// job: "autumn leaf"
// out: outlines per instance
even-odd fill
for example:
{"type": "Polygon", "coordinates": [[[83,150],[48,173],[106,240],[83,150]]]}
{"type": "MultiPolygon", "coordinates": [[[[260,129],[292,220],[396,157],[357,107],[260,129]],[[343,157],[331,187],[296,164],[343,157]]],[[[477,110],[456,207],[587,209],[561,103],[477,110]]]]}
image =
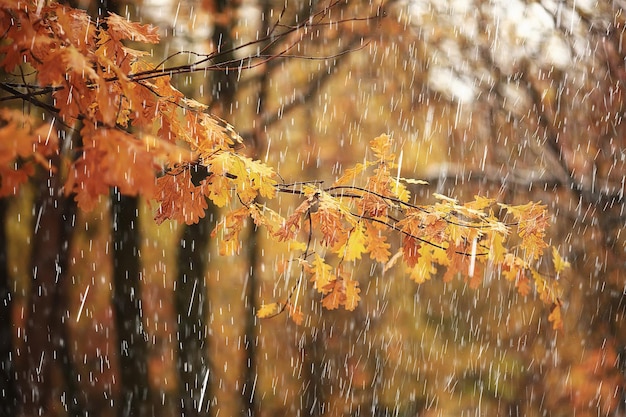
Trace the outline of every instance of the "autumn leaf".
{"type": "Polygon", "coordinates": [[[307,199],[301,203],[295,211],[285,220],[283,225],[273,234],[280,241],[287,241],[295,239],[295,238],[301,227],[302,219],[306,212],[308,213],[311,204],[311,200],[307,199]]]}
{"type": "Polygon", "coordinates": [[[349,311],[353,311],[357,306],[361,299],[360,294],[361,290],[360,290],[358,281],[348,278],[344,279],[345,293],[345,299],[344,303],[345,309],[349,311]]]}
{"type": "Polygon", "coordinates": [[[208,205],[202,188],[194,186],[186,173],[179,175],[165,175],[157,179],[157,184],[156,199],[161,203],[155,216],[156,223],[160,224],[166,220],[170,219],[180,221],[189,224],[197,223],[199,219],[204,217],[208,205]]]}
{"type": "Polygon", "coordinates": [[[502,273],[506,280],[514,282],[523,275],[525,270],[527,266],[525,262],[520,258],[511,253],[507,253],[504,257],[502,264],[502,273]]]}
{"type": "Polygon", "coordinates": [[[419,240],[411,236],[405,235],[402,240],[403,253],[403,257],[406,264],[410,267],[414,267],[417,263],[419,259],[420,255],[419,251],[422,245],[419,240]]]}
{"type": "Polygon", "coordinates": [[[563,259],[560,255],[556,247],[552,247],[553,261],[555,272],[557,276],[567,268],[571,266],[569,262],[563,259]]]}
{"type": "Polygon", "coordinates": [[[300,325],[302,324],[304,319],[304,315],[300,307],[298,306],[294,306],[290,303],[286,303],[285,307],[289,315],[289,316],[296,325],[300,325]]]}
{"type": "Polygon", "coordinates": [[[506,250],[503,243],[505,238],[502,234],[498,233],[492,234],[491,242],[489,250],[489,259],[497,264],[501,264],[504,260],[505,254],[506,254],[506,250]]]}
{"type": "Polygon", "coordinates": [[[333,310],[336,309],[345,302],[345,297],[343,285],[342,280],[335,280],[337,281],[328,284],[324,290],[327,295],[322,299],[322,303],[323,307],[329,310],[333,310]]]}
{"type": "Polygon", "coordinates": [[[366,252],[366,234],[363,225],[360,221],[352,230],[349,234],[349,236],[345,244],[340,248],[338,252],[342,255],[345,261],[353,261],[357,259],[361,259],[361,254],[366,252]]]}
{"type": "Polygon", "coordinates": [[[397,179],[391,179],[391,191],[394,196],[399,200],[405,203],[409,201],[410,197],[410,193],[404,184],[397,179]]]}
{"type": "Polygon", "coordinates": [[[337,280],[337,278],[332,272],[332,267],[324,262],[324,259],[317,254],[316,254],[313,262],[311,270],[312,274],[311,280],[314,284],[314,288],[325,295],[329,291],[328,286],[337,280]]]}
{"type": "Polygon", "coordinates": [[[211,237],[218,237],[218,246],[220,255],[233,255],[239,252],[240,247],[239,242],[239,235],[245,224],[245,220],[249,215],[248,208],[245,206],[227,213],[223,220],[219,222],[211,233],[211,237]]]}
{"type": "Polygon", "coordinates": [[[548,244],[544,241],[545,231],[548,225],[548,220],[546,206],[534,202],[530,202],[524,205],[512,206],[501,204],[515,219],[517,223],[518,234],[522,240],[520,247],[525,250],[527,258],[535,260],[539,258],[548,244]]]}
{"type": "Polygon", "coordinates": [[[260,318],[265,318],[270,317],[275,315],[279,308],[277,303],[271,303],[269,304],[262,304],[260,308],[257,311],[256,315],[260,318]]]}
{"type": "Polygon", "coordinates": [[[383,134],[370,141],[370,147],[379,161],[384,162],[388,161],[392,161],[395,157],[391,152],[391,139],[387,134],[383,134]]]}
{"type": "Polygon", "coordinates": [[[375,227],[371,222],[366,222],[366,252],[368,252],[371,259],[380,262],[384,263],[388,261],[391,255],[390,250],[391,245],[386,240],[386,236],[383,235],[382,231],[375,227]]]}
{"type": "Polygon", "coordinates": [[[358,176],[364,172],[368,167],[374,164],[373,162],[367,162],[363,163],[358,163],[352,168],[346,169],[341,177],[336,180],[333,185],[335,186],[339,185],[350,184],[354,182],[358,176]]]}
{"type": "Polygon", "coordinates": [[[492,206],[495,202],[495,200],[491,198],[487,198],[482,196],[476,195],[474,197],[474,201],[464,204],[464,206],[473,210],[480,211],[481,211],[488,207],[492,206]]]}
{"type": "Polygon", "coordinates": [[[106,20],[107,24],[107,30],[112,39],[118,41],[127,39],[128,40],[147,43],[158,43],[159,41],[158,28],[150,25],[144,25],[134,22],[132,22],[114,13],[110,13],[106,20]]]}
{"type": "Polygon", "coordinates": [[[552,306],[551,311],[548,317],[548,321],[552,323],[552,328],[555,330],[562,330],[563,326],[563,324],[561,312],[561,305],[559,301],[558,303],[554,303],[552,306]]]}
{"type": "Polygon", "coordinates": [[[520,295],[525,297],[529,295],[531,290],[530,281],[526,275],[519,275],[515,282],[515,287],[517,288],[518,292],[520,295]]]}
{"type": "Polygon", "coordinates": [[[429,245],[424,245],[419,250],[418,262],[414,266],[409,268],[409,275],[410,279],[419,284],[431,279],[432,277],[437,271],[436,265],[447,265],[449,261],[447,257],[446,253],[443,249],[429,245]]]}
{"type": "Polygon", "coordinates": [[[322,234],[322,242],[326,247],[338,249],[344,244],[348,236],[347,228],[342,221],[343,218],[337,210],[320,205],[320,207],[317,212],[311,214],[312,217],[319,226],[319,229],[322,234]]]}
{"type": "Polygon", "coordinates": [[[222,176],[218,175],[212,175],[204,180],[208,194],[209,199],[218,207],[224,207],[230,200],[229,183],[228,179],[222,176]]]}

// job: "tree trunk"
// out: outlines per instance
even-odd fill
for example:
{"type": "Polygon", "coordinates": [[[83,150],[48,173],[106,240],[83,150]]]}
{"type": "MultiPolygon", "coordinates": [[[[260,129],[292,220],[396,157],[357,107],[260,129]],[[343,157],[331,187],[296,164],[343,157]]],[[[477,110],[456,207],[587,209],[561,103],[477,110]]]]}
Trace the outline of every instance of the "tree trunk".
{"type": "Polygon", "coordinates": [[[214,209],[211,205],[205,218],[195,224],[185,227],[181,238],[178,256],[178,272],[175,290],[175,299],[178,325],[177,340],[179,387],[179,411],[181,416],[192,417],[203,415],[209,411],[212,399],[210,378],[211,374],[208,358],[207,345],[208,329],[206,320],[208,315],[207,285],[205,277],[205,273],[208,263],[208,236],[214,209]]]}
{"type": "MultiPolygon", "coordinates": [[[[4,318],[0,324],[0,415],[7,416],[15,415],[17,410],[17,393],[14,368],[13,363],[12,300],[12,295],[10,286],[8,262],[7,243],[0,245],[0,317],[4,318]]],[[[6,233],[6,214],[8,206],[8,200],[5,198],[0,198],[0,240],[4,242],[8,242],[8,237],[6,233]]]]}
{"type": "MultiPolygon", "coordinates": [[[[67,285],[65,281],[68,262],[68,251],[75,221],[75,204],[63,195],[61,190],[62,184],[58,175],[48,172],[40,182],[35,205],[35,218],[31,259],[32,277],[25,328],[24,333],[26,360],[18,378],[23,412],[27,415],[44,415],[56,401],[60,400],[67,408],[70,415],[80,415],[82,408],[78,397],[75,373],[69,351],[69,332],[67,326],[68,310],[67,285]],[[55,369],[61,373],[62,383],[60,387],[54,374],[55,369]],[[65,384],[65,394],[61,394],[65,384]],[[55,364],[61,368],[54,368],[55,364]]],[[[58,167],[60,162],[56,158],[52,163],[58,167]]]]}
{"type": "MultiPolygon", "coordinates": [[[[212,392],[212,372],[207,352],[208,336],[207,318],[210,311],[207,300],[208,291],[205,275],[209,262],[209,246],[208,235],[212,227],[216,211],[213,205],[209,205],[206,216],[197,223],[185,227],[182,236],[178,256],[178,271],[175,294],[178,328],[177,341],[179,388],[179,411],[181,416],[188,417],[211,414],[212,392]]],[[[212,84],[210,90],[217,106],[213,111],[224,117],[224,109],[228,109],[234,98],[235,81],[231,76],[219,71],[211,80],[212,84]]],[[[217,24],[213,36],[213,41],[220,51],[228,50],[232,44],[228,27],[217,24]]],[[[223,12],[228,4],[225,0],[217,0],[214,8],[219,12],[223,12]]],[[[220,55],[219,61],[228,62],[233,58],[231,54],[220,55]]]]}
{"type": "Polygon", "coordinates": [[[120,369],[120,381],[121,403],[117,410],[120,417],[141,417],[153,414],[151,392],[149,384],[147,364],[147,341],[142,319],[139,249],[140,239],[138,220],[138,198],[125,196],[114,190],[111,199],[113,255],[113,281],[114,287],[113,304],[118,340],[118,350],[120,369]]]}

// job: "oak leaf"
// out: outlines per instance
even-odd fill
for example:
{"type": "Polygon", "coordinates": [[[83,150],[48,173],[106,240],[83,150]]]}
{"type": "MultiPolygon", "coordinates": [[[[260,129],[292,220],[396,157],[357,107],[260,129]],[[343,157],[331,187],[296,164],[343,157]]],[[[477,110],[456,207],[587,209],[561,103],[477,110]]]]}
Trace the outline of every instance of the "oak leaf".
{"type": "Polygon", "coordinates": [[[417,263],[420,257],[420,253],[419,251],[422,245],[422,244],[417,238],[408,235],[404,235],[402,241],[403,254],[403,258],[406,264],[410,267],[414,267],[417,263]]]}
{"type": "Polygon", "coordinates": [[[367,162],[363,163],[357,163],[353,168],[349,168],[344,171],[343,175],[334,182],[334,186],[340,185],[351,184],[355,182],[356,178],[360,175],[370,166],[374,164],[373,162],[367,162]]]}
{"type": "Polygon", "coordinates": [[[391,152],[391,146],[392,142],[390,137],[386,134],[383,134],[370,141],[370,147],[379,161],[384,162],[388,161],[392,161],[395,157],[391,152]]]}
{"type": "Polygon", "coordinates": [[[561,302],[557,302],[552,305],[552,307],[551,312],[548,317],[548,321],[552,323],[552,328],[555,330],[560,330],[563,328],[563,324],[561,312],[561,302]]]}
{"type": "Polygon", "coordinates": [[[569,262],[563,259],[556,248],[557,247],[553,247],[552,250],[553,259],[553,263],[556,275],[558,276],[563,271],[571,266],[569,262]]]}
{"type": "Polygon", "coordinates": [[[278,304],[276,303],[271,303],[269,304],[262,304],[261,306],[257,311],[256,316],[260,318],[266,318],[275,315],[278,310],[278,304]]]}
{"type": "Polygon", "coordinates": [[[325,286],[324,293],[327,294],[322,300],[322,304],[326,309],[331,310],[337,309],[341,305],[345,302],[345,295],[342,280],[337,280],[325,286]]]}
{"type": "Polygon", "coordinates": [[[347,240],[343,246],[338,251],[345,261],[353,261],[357,259],[361,259],[362,253],[366,252],[366,243],[367,243],[365,231],[362,223],[358,222],[350,232],[347,240]]]}
{"type": "Polygon", "coordinates": [[[331,266],[325,263],[323,258],[316,254],[313,262],[312,261],[311,269],[312,275],[311,280],[314,284],[314,288],[325,295],[329,290],[330,292],[329,286],[337,280],[337,277],[333,274],[331,266]]]}
{"type": "Polygon", "coordinates": [[[391,245],[386,240],[386,236],[383,235],[382,231],[375,227],[371,222],[366,222],[366,252],[368,252],[371,259],[380,262],[384,263],[388,261],[391,255],[390,250],[391,245]]]}
{"type": "Polygon", "coordinates": [[[290,303],[286,303],[285,307],[289,315],[289,316],[295,324],[300,325],[303,323],[304,319],[304,315],[300,307],[298,306],[294,306],[290,303]]]}
{"type": "Polygon", "coordinates": [[[107,31],[113,40],[119,41],[127,39],[134,41],[154,44],[159,42],[158,28],[150,25],[144,25],[130,21],[114,13],[110,13],[106,20],[107,24],[107,31]]]}
{"type": "Polygon", "coordinates": [[[345,309],[349,311],[353,311],[357,306],[361,299],[360,294],[361,290],[360,290],[358,281],[348,278],[344,279],[345,295],[345,299],[344,303],[345,309]]]}

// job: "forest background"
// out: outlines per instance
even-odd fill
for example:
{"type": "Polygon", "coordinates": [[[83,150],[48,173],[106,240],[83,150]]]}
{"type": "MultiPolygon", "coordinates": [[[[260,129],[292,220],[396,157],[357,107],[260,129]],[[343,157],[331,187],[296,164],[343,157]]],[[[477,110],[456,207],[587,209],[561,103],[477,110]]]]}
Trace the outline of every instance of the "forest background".
{"type": "MultiPolygon", "coordinates": [[[[525,296],[495,271],[486,271],[478,289],[462,278],[443,283],[440,273],[420,285],[400,268],[387,270],[367,260],[355,268],[362,301],[353,311],[321,309],[318,292],[308,285],[302,294],[303,321],[297,325],[287,312],[259,320],[257,312],[264,305],[289,299],[297,279],[297,253],[282,250],[251,226],[244,231],[238,255],[220,256],[219,240],[208,236],[224,213],[210,203],[206,217],[191,225],[168,220],[156,225],[157,206],[114,189],[89,211],[79,210],[42,171],[15,195],[2,198],[2,319],[2,412],[6,415],[303,415],[527,415],[626,415],[625,376],[626,333],[624,326],[626,279],[624,192],[625,170],[623,8],[617,2],[510,2],[412,1],[316,3],[218,2],[72,3],[99,19],[111,12],[160,27],[161,43],[149,47],[154,61],[186,66],[200,54],[224,48],[212,71],[173,74],[173,84],[187,96],[209,105],[210,112],[228,121],[243,138],[245,152],[275,168],[286,181],[335,181],[347,168],[363,162],[371,139],[388,132],[401,161],[401,176],[426,180],[410,188],[420,205],[436,203],[438,193],[469,202],[478,194],[507,204],[546,203],[550,221],[547,239],[572,266],[563,274],[551,277],[561,288],[563,328],[555,331],[548,321],[549,310],[534,290],[525,296]],[[246,68],[258,45],[244,46],[279,21],[288,29],[323,11],[324,21],[271,43],[262,65],[246,68]],[[128,284],[128,276],[136,277],[138,286],[128,284]]],[[[17,71],[3,76],[3,105],[50,118],[9,89],[29,75],[17,71]]],[[[286,216],[297,201],[286,195],[277,199],[286,216]]],[[[78,132],[59,125],[60,137],[72,138],[78,132]]]]}

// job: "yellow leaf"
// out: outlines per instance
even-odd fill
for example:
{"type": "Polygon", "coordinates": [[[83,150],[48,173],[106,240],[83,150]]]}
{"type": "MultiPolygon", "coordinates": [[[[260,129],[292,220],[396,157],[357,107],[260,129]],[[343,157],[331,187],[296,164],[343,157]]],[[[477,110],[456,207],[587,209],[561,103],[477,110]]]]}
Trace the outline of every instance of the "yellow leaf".
{"type": "Polygon", "coordinates": [[[490,198],[483,197],[475,194],[474,201],[465,204],[465,207],[475,210],[482,210],[494,204],[495,200],[490,198]]]}
{"type": "Polygon", "coordinates": [[[392,180],[392,184],[391,186],[393,194],[395,195],[397,199],[405,203],[409,201],[410,197],[410,192],[402,182],[401,183],[398,179],[394,179],[392,180]]]}
{"type": "Polygon", "coordinates": [[[239,241],[239,234],[243,228],[245,219],[249,216],[249,210],[246,206],[230,212],[229,212],[222,221],[217,224],[211,233],[211,237],[218,237],[219,255],[232,255],[238,253],[240,248],[239,241]]]}
{"type": "Polygon", "coordinates": [[[419,284],[431,279],[432,277],[437,271],[435,264],[439,262],[436,257],[441,255],[435,252],[441,252],[445,258],[445,251],[429,245],[424,245],[419,250],[419,257],[417,262],[414,266],[410,268],[410,279],[419,284]]]}
{"type": "Polygon", "coordinates": [[[512,254],[508,253],[504,257],[502,264],[502,275],[509,281],[515,281],[522,276],[527,265],[522,259],[512,254]]]}
{"type": "Polygon", "coordinates": [[[324,262],[323,258],[322,258],[317,254],[315,254],[315,258],[312,264],[313,270],[313,275],[311,279],[314,284],[314,288],[320,292],[324,294],[329,293],[328,285],[336,281],[336,276],[332,272],[332,267],[324,262]]]}
{"type": "Polygon", "coordinates": [[[406,178],[400,177],[399,180],[408,184],[421,185],[426,185],[430,184],[426,181],[417,179],[410,178],[406,178]]]}
{"type": "Polygon", "coordinates": [[[253,188],[258,191],[264,197],[273,198],[277,192],[275,187],[277,183],[273,178],[275,174],[272,168],[259,161],[255,161],[249,158],[243,157],[239,157],[245,166],[245,170],[249,178],[253,188]]]}
{"type": "Polygon", "coordinates": [[[278,308],[278,307],[277,303],[271,303],[269,304],[263,304],[257,311],[257,317],[261,318],[265,318],[273,316],[277,312],[278,308]]]}
{"type": "Polygon", "coordinates": [[[207,185],[208,197],[216,206],[220,207],[224,207],[228,202],[230,200],[229,185],[227,178],[217,175],[211,175],[206,181],[207,185]]]}
{"type": "Polygon", "coordinates": [[[457,200],[441,194],[437,193],[432,193],[432,196],[437,199],[449,203],[453,204],[457,204],[457,200]]]}
{"type": "Polygon", "coordinates": [[[498,264],[503,262],[506,250],[503,244],[505,238],[501,234],[497,233],[492,235],[491,245],[489,252],[489,259],[494,261],[494,263],[498,264]]]}
{"type": "Polygon", "coordinates": [[[339,251],[340,256],[342,254],[345,261],[353,261],[357,259],[361,259],[361,254],[367,251],[365,246],[366,238],[364,228],[362,223],[357,223],[350,233],[348,239],[339,251]]]}
{"type": "Polygon", "coordinates": [[[552,247],[553,257],[553,262],[556,274],[560,274],[563,270],[570,267],[571,266],[569,262],[564,260],[560,255],[556,247],[552,247]]]}
{"type": "Polygon", "coordinates": [[[367,162],[363,164],[358,162],[353,168],[346,169],[341,177],[335,181],[334,185],[340,185],[349,184],[353,182],[359,174],[360,174],[369,166],[373,164],[372,162],[367,162]]]}
{"type": "Polygon", "coordinates": [[[374,153],[377,158],[381,161],[387,161],[392,160],[396,157],[390,152],[391,146],[391,138],[387,134],[383,134],[374,139],[370,141],[370,147],[374,153]]]}

